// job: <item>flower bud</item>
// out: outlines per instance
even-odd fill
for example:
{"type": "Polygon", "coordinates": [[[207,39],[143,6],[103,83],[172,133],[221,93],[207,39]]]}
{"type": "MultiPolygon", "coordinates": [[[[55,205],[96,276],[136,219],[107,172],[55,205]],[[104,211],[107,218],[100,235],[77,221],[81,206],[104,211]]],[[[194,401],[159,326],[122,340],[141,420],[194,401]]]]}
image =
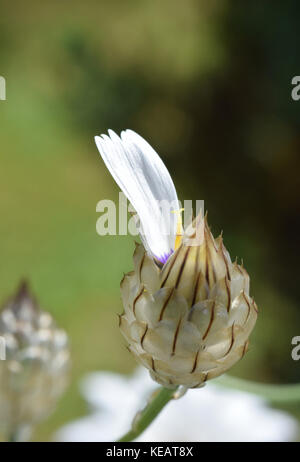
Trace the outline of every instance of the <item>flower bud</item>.
{"type": "Polygon", "coordinates": [[[248,348],[248,339],[257,319],[257,307],[254,301],[249,295],[249,277],[243,266],[231,262],[230,256],[225,247],[221,236],[215,239],[210,231],[206,220],[198,217],[196,221],[196,229],[203,238],[193,242],[191,233],[183,235],[181,244],[161,268],[146,252],[142,245],[137,245],[134,255],[134,271],[125,275],[121,283],[121,290],[124,308],[124,313],[119,317],[120,329],[128,343],[128,347],[140,363],[149,369],[152,378],[165,387],[174,387],[180,384],[187,388],[196,388],[201,386],[208,380],[216,377],[225,372],[244,356],[248,348]]]}
{"type": "Polygon", "coordinates": [[[27,285],[23,283],[17,293],[3,308],[0,313],[0,336],[4,341],[6,359],[0,361],[0,427],[9,433],[21,428],[33,425],[46,416],[54,407],[58,398],[66,388],[69,365],[69,358],[68,339],[66,333],[62,330],[57,328],[53,319],[50,314],[40,310],[37,304],[28,291],[27,285]]]}

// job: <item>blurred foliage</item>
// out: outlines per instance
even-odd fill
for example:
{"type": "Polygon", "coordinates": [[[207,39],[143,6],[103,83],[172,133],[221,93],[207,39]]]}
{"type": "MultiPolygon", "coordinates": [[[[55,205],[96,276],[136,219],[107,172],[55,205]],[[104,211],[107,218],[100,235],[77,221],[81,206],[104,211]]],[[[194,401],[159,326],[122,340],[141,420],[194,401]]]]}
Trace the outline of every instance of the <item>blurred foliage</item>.
{"type": "Polygon", "coordinates": [[[123,271],[131,270],[132,237],[98,237],[95,230],[97,202],[103,198],[118,199],[118,190],[99,158],[92,137],[111,128],[117,131],[130,127],[146,138],[161,155],[170,170],[182,199],[204,199],[214,234],[223,229],[225,242],[233,257],[241,255],[251,276],[252,292],[261,310],[248,355],[232,372],[247,378],[277,382],[300,381],[300,367],[291,358],[291,338],[300,333],[299,288],[299,196],[300,104],[291,99],[291,78],[299,74],[298,55],[300,3],[295,1],[249,2],[189,0],[159,0],[65,1],[39,2],[35,0],[1,2],[0,29],[0,73],[7,79],[7,101],[0,104],[1,150],[1,265],[0,294],[4,300],[13,291],[21,277],[28,277],[41,304],[55,315],[58,321],[69,333],[73,347],[73,372],[72,385],[55,413],[37,432],[35,438],[46,439],[63,423],[86,412],[78,392],[78,379],[88,371],[103,368],[128,373],[136,364],[124,347],[117,328],[116,313],[120,311],[119,284],[123,271]]]}

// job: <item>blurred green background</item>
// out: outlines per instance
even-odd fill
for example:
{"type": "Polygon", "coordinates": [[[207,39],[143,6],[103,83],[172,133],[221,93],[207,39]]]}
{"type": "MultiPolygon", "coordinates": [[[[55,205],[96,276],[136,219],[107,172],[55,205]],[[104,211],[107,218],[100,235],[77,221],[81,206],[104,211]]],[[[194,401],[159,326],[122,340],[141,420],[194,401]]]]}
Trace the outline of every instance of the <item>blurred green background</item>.
{"type": "MultiPolygon", "coordinates": [[[[118,189],[98,155],[92,136],[108,131],[131,128],[145,137],[159,153],[170,170],[181,199],[204,199],[212,231],[217,234],[223,229],[225,243],[232,256],[242,257],[251,278],[253,295],[261,311],[248,354],[231,372],[235,375],[274,383],[300,381],[300,363],[291,360],[291,338],[300,334],[299,288],[299,201],[300,103],[291,99],[291,78],[299,73],[299,1],[252,2],[179,0],[50,1],[2,1],[0,5],[0,72],[7,80],[7,101],[0,101],[1,165],[0,176],[0,244],[1,260],[0,295],[3,300],[12,294],[22,277],[27,277],[42,307],[52,313],[71,338],[73,362],[72,383],[53,415],[35,431],[34,440],[47,440],[62,424],[88,412],[78,392],[78,381],[86,372],[105,369],[127,373],[135,368],[135,362],[126,349],[119,333],[116,313],[121,311],[119,282],[124,272],[132,269],[133,237],[101,237],[96,234],[96,203],[103,198],[118,200],[118,189]]],[[[292,407],[290,412],[300,415],[299,409],[292,407]]]]}

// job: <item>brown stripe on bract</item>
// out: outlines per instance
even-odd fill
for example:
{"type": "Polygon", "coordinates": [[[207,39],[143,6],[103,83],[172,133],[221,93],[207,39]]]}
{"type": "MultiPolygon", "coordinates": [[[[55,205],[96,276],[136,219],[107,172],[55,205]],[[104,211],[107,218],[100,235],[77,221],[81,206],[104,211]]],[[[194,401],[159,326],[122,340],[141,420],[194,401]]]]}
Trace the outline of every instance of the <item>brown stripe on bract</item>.
{"type": "Polygon", "coordinates": [[[244,323],[244,326],[248,320],[251,310],[251,306],[248,300],[244,291],[243,289],[242,294],[242,295],[248,307],[248,311],[246,319],[244,323]]]}
{"type": "Polygon", "coordinates": [[[158,267],[161,271],[162,270],[164,265],[162,262],[155,257],[153,257],[154,262],[158,267]]]}
{"type": "Polygon", "coordinates": [[[199,262],[200,246],[197,246],[197,248],[195,260],[195,282],[193,291],[193,295],[191,304],[191,308],[194,305],[196,300],[199,283],[200,276],[201,274],[199,270],[199,262]]]}
{"type": "Polygon", "coordinates": [[[244,345],[241,357],[242,358],[248,350],[249,344],[249,340],[247,340],[244,345]]]}
{"type": "Polygon", "coordinates": [[[225,253],[225,247],[223,243],[223,239],[222,239],[220,244],[220,248],[223,259],[226,267],[227,277],[229,281],[231,281],[231,277],[228,262],[225,253]]]}
{"type": "Polygon", "coordinates": [[[207,336],[210,330],[214,320],[215,308],[215,302],[214,300],[212,305],[211,312],[211,316],[209,324],[205,333],[202,338],[202,340],[206,340],[205,339],[207,336]]]}
{"type": "Polygon", "coordinates": [[[235,323],[233,323],[232,326],[231,339],[231,343],[228,350],[224,356],[224,357],[228,355],[232,349],[234,344],[235,339],[234,332],[235,323]]]}
{"type": "Polygon", "coordinates": [[[146,324],[145,330],[141,338],[140,342],[142,349],[143,347],[143,343],[148,330],[148,324],[146,324]]]}
{"type": "Polygon", "coordinates": [[[154,360],[153,356],[151,359],[151,367],[154,373],[155,372],[156,372],[154,360]]]}
{"type": "Polygon", "coordinates": [[[124,283],[126,278],[129,278],[135,275],[135,271],[131,271],[125,274],[126,273],[124,273],[123,277],[120,283],[121,289],[122,287],[122,286],[124,283]]]}
{"type": "Polygon", "coordinates": [[[161,274],[163,275],[165,269],[167,268],[167,274],[164,279],[162,283],[161,284],[161,288],[163,288],[173,267],[177,258],[178,255],[181,249],[181,245],[173,255],[173,257],[169,264],[169,267],[165,266],[164,267],[161,274]]]}
{"type": "Polygon", "coordinates": [[[144,253],[140,263],[139,273],[139,277],[141,281],[141,275],[143,266],[145,259],[146,254],[144,253]]]}
{"type": "Polygon", "coordinates": [[[135,307],[136,303],[143,293],[144,291],[144,286],[142,286],[140,291],[138,295],[135,298],[133,302],[133,311],[134,315],[136,314],[135,311],[135,307]]]}
{"type": "Polygon", "coordinates": [[[178,337],[180,327],[182,320],[181,318],[180,318],[175,332],[174,337],[172,348],[172,357],[175,353],[176,345],[178,337]]]}
{"type": "Polygon", "coordinates": [[[205,376],[203,380],[203,384],[204,383],[209,379],[209,373],[208,371],[205,375],[205,376]]]}
{"type": "Polygon", "coordinates": [[[122,319],[125,314],[125,311],[123,310],[124,311],[120,314],[117,313],[119,325],[118,324],[119,328],[121,325],[122,319]]]}
{"type": "Polygon", "coordinates": [[[256,314],[258,314],[258,308],[254,300],[252,298],[252,304],[254,311],[255,309],[256,314]]]}
{"type": "Polygon", "coordinates": [[[227,292],[228,299],[227,308],[227,310],[228,314],[231,306],[231,291],[229,286],[229,282],[226,276],[225,278],[225,284],[227,292]]]}
{"type": "Polygon", "coordinates": [[[170,292],[162,307],[158,321],[161,321],[163,317],[163,315],[168,304],[173,294],[175,289],[173,287],[170,291],[170,292]]]}
{"type": "Polygon", "coordinates": [[[198,350],[195,356],[193,367],[191,371],[191,374],[195,372],[197,365],[199,353],[200,350],[198,350]]]}
{"type": "Polygon", "coordinates": [[[236,267],[240,273],[240,274],[244,276],[242,269],[239,264],[236,264],[236,267]]]}
{"type": "Polygon", "coordinates": [[[213,279],[212,284],[217,280],[216,272],[210,248],[208,244],[208,242],[209,240],[212,244],[214,248],[216,253],[217,253],[217,250],[214,243],[213,239],[209,230],[207,231],[206,232],[206,262],[209,279],[210,279],[210,268],[213,276],[212,279],[213,279]]]}
{"type": "Polygon", "coordinates": [[[176,280],[175,287],[176,288],[178,287],[181,277],[183,273],[184,268],[186,263],[187,258],[189,254],[191,247],[187,247],[183,260],[180,267],[178,275],[176,280]]]}
{"type": "Polygon", "coordinates": [[[209,249],[206,241],[205,263],[205,274],[206,280],[208,284],[209,287],[211,287],[210,283],[210,279],[209,262],[209,249]]]}
{"type": "Polygon", "coordinates": [[[121,315],[117,313],[118,319],[118,327],[122,326],[121,325],[122,319],[122,315],[121,315]]]}
{"type": "Polygon", "coordinates": [[[126,275],[127,274],[123,273],[123,276],[120,282],[120,286],[122,289],[122,286],[125,280],[126,275]]]}
{"type": "Polygon", "coordinates": [[[210,287],[209,275],[208,258],[208,248],[206,240],[205,241],[205,276],[208,286],[210,287]]]}

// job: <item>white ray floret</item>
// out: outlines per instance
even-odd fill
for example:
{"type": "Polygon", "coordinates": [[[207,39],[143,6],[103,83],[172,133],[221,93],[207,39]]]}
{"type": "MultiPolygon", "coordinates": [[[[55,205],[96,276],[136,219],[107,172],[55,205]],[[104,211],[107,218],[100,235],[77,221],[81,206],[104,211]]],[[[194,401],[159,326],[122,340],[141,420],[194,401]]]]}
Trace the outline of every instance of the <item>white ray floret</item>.
{"type": "Polygon", "coordinates": [[[144,139],[132,130],[123,131],[120,137],[110,129],[107,135],[96,136],[95,141],[99,151],[109,171],[136,211],[140,220],[140,234],[146,249],[151,255],[164,262],[174,249],[177,229],[178,213],[173,213],[179,210],[178,199],[174,184],[168,171],[158,154],[144,139]]]}

